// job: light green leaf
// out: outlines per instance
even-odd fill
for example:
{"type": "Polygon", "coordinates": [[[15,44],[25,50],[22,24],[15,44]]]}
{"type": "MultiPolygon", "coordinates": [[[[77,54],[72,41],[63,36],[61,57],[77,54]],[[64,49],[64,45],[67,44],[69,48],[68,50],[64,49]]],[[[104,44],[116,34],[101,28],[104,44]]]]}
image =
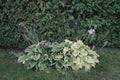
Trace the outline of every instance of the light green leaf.
{"type": "Polygon", "coordinates": [[[27,57],[26,55],[23,55],[18,58],[18,62],[21,62],[19,63],[26,61],[27,57]]]}

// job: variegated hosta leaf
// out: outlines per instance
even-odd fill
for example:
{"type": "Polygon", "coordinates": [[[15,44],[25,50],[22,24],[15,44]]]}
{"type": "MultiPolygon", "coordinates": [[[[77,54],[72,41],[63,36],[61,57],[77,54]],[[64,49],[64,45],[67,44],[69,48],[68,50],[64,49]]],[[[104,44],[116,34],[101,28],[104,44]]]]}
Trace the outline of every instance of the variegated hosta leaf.
{"type": "Polygon", "coordinates": [[[23,55],[18,58],[18,62],[20,62],[21,63],[22,61],[24,65],[25,60],[26,62],[27,56],[25,55],[23,55]]]}
{"type": "Polygon", "coordinates": [[[28,48],[24,50],[26,51],[24,52],[31,54],[33,54],[33,50],[32,50],[28,48]]]}
{"type": "Polygon", "coordinates": [[[92,66],[89,64],[85,64],[85,71],[86,71],[90,70],[92,66]]]}
{"type": "Polygon", "coordinates": [[[95,68],[96,63],[92,63],[91,66],[95,68]]]}
{"type": "Polygon", "coordinates": [[[80,62],[80,58],[78,56],[77,58],[75,57],[74,56],[73,61],[75,64],[79,64],[80,62]]]}
{"type": "Polygon", "coordinates": [[[86,56],[89,54],[87,53],[89,52],[85,51],[85,49],[81,49],[80,52],[81,55],[86,56]]]}
{"type": "Polygon", "coordinates": [[[78,42],[75,42],[75,43],[71,45],[71,49],[74,50],[79,49],[80,46],[76,43],[78,42]]]}
{"type": "Polygon", "coordinates": [[[77,63],[76,66],[79,66],[80,70],[81,68],[82,70],[83,66],[81,63],[77,63]]]}
{"type": "Polygon", "coordinates": [[[80,52],[76,50],[75,49],[72,53],[72,54],[74,57],[78,56],[80,52]]]}
{"type": "Polygon", "coordinates": [[[34,66],[38,63],[34,61],[30,61],[29,64],[29,69],[33,69],[31,68],[36,67],[34,66]]]}
{"type": "Polygon", "coordinates": [[[69,40],[65,39],[65,43],[73,44],[73,42],[69,40]]]}
{"type": "Polygon", "coordinates": [[[58,71],[62,71],[61,70],[63,66],[57,63],[56,63],[55,67],[58,71]]]}
{"type": "Polygon", "coordinates": [[[73,70],[77,70],[75,71],[79,70],[79,66],[75,64],[71,66],[73,70]]]}
{"type": "Polygon", "coordinates": [[[86,56],[85,59],[86,62],[89,63],[94,63],[95,62],[94,59],[93,60],[91,56],[86,56]]]}
{"type": "Polygon", "coordinates": [[[54,52],[58,52],[62,50],[60,47],[56,46],[54,47],[53,47],[51,51],[54,53],[54,52]]]}
{"type": "Polygon", "coordinates": [[[94,62],[99,63],[99,60],[97,58],[93,58],[94,62]]]}
{"type": "Polygon", "coordinates": [[[38,55],[32,55],[31,58],[32,59],[36,61],[36,60],[40,59],[40,54],[36,54],[38,55]]]}
{"type": "Polygon", "coordinates": [[[69,61],[66,57],[64,57],[64,61],[65,63],[69,61]]]}
{"type": "Polygon", "coordinates": [[[56,56],[55,54],[55,58],[54,56],[55,60],[59,60],[64,57],[62,56],[64,55],[61,55],[57,54],[56,56]]]}
{"type": "Polygon", "coordinates": [[[38,65],[39,70],[44,70],[47,66],[43,63],[39,62],[38,65]]]}
{"type": "Polygon", "coordinates": [[[45,54],[42,56],[44,61],[47,60],[49,60],[49,58],[48,54],[45,54]]]}
{"type": "Polygon", "coordinates": [[[41,48],[37,50],[39,51],[37,52],[42,53],[42,49],[41,48]]]}
{"type": "Polygon", "coordinates": [[[64,47],[63,52],[63,54],[66,54],[70,49],[68,47],[64,47]]]}
{"type": "Polygon", "coordinates": [[[83,42],[80,40],[78,40],[77,43],[79,46],[84,46],[83,42]]]}

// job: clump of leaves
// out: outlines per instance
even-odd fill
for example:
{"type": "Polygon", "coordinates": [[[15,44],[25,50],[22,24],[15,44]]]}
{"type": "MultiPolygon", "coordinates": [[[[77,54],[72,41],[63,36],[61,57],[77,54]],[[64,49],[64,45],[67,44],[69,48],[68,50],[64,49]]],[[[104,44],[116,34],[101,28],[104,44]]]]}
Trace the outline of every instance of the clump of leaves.
{"type": "Polygon", "coordinates": [[[64,41],[66,42],[63,42],[54,46],[53,48],[52,46],[52,53],[51,55],[53,60],[55,64],[55,67],[59,70],[69,70],[67,69],[77,70],[85,68],[85,70],[89,70],[92,68],[90,67],[95,67],[96,63],[97,63],[100,61],[97,59],[99,56],[96,52],[91,50],[88,46],[84,45],[84,43],[80,40],[76,41],[78,42],[74,42],[67,40],[64,41]]]}
{"type": "Polygon", "coordinates": [[[51,67],[55,68],[59,71],[68,70],[77,70],[81,69],[90,70],[93,66],[94,68],[97,62],[98,64],[99,60],[97,59],[99,56],[95,51],[91,50],[88,46],[84,45],[84,43],[80,40],[76,41],[78,42],[73,42],[69,40],[65,40],[64,42],[58,43],[45,43],[41,42],[37,44],[34,44],[30,46],[25,49],[25,54],[23,54],[23,55],[19,57],[18,61],[26,65],[28,69],[30,69],[34,68],[38,70],[43,70],[51,66],[51,67]]]}
{"type": "Polygon", "coordinates": [[[27,67],[27,69],[31,69],[35,68],[37,70],[43,70],[47,67],[47,63],[49,58],[48,56],[48,52],[46,51],[47,47],[45,46],[43,46],[38,43],[39,44],[34,44],[30,46],[29,46],[25,49],[25,53],[21,56],[18,58],[18,62],[19,62],[26,65],[27,67]]]}

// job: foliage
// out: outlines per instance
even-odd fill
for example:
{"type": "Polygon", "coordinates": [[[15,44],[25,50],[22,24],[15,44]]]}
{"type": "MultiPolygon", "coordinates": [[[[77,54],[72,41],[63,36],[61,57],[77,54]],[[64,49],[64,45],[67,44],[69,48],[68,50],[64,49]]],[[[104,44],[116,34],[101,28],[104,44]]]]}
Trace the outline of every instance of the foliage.
{"type": "Polygon", "coordinates": [[[18,26],[18,22],[22,22],[26,25],[31,29],[35,28],[37,32],[40,41],[42,40],[57,41],[61,41],[65,39],[75,40],[76,38],[81,39],[83,40],[88,29],[96,27],[96,34],[93,40],[90,44],[95,44],[98,42],[100,47],[103,42],[103,40],[108,42],[107,46],[116,47],[120,47],[120,36],[119,38],[120,32],[120,27],[119,29],[120,23],[120,15],[119,17],[120,9],[120,0],[1,0],[0,3],[0,24],[1,22],[0,29],[0,45],[6,47],[13,47],[26,45],[26,41],[24,40],[22,36],[23,32],[22,28],[18,26]],[[109,34],[103,39],[104,34],[109,31],[109,34]]]}
{"type": "Polygon", "coordinates": [[[106,79],[119,80],[120,78],[120,66],[119,68],[120,62],[120,49],[110,48],[105,48],[100,51],[99,52],[99,48],[95,50],[97,51],[97,52],[100,56],[100,62],[101,63],[97,64],[95,68],[90,70],[89,72],[86,72],[82,70],[74,71],[66,71],[65,74],[62,74],[54,69],[50,69],[50,68],[44,71],[37,71],[37,72],[33,70],[26,70],[26,68],[22,67],[24,66],[17,63],[15,58],[12,57],[14,56],[9,56],[8,53],[9,51],[2,49],[0,49],[0,80],[102,80],[106,79]]]}
{"type": "Polygon", "coordinates": [[[39,42],[38,34],[36,32],[35,28],[31,29],[28,27],[22,22],[21,21],[18,25],[23,29],[23,33],[22,36],[23,37],[25,41],[29,43],[29,45],[34,44],[40,43],[39,42]]]}
{"type": "Polygon", "coordinates": [[[88,46],[85,46],[81,40],[76,41],[78,42],[74,42],[67,40],[65,40],[65,42],[59,44],[54,46],[52,49],[52,55],[51,53],[53,60],[54,64],[55,62],[55,66],[58,70],[61,69],[67,70],[68,69],[77,70],[85,68],[85,70],[88,70],[92,68],[90,67],[95,67],[96,63],[97,63],[99,62],[97,58],[98,57],[99,57],[97,53],[96,55],[96,52],[91,50],[88,46]]]}
{"type": "Polygon", "coordinates": [[[96,54],[96,52],[92,50],[87,46],[85,46],[81,40],[76,41],[78,42],[74,42],[67,40],[64,41],[66,42],[57,43],[53,43],[51,44],[47,43],[43,44],[43,42],[42,42],[38,44],[34,44],[30,46],[26,49],[25,50],[25,54],[23,54],[23,55],[19,57],[18,61],[26,65],[28,69],[30,69],[34,68],[38,70],[44,70],[44,69],[49,67],[52,66],[50,67],[55,67],[56,69],[60,71],[65,70],[71,70],[69,69],[76,70],[83,69],[88,70],[92,68],[90,67],[95,67],[96,63],[98,63],[99,62],[97,58],[100,57],[98,56],[100,55],[96,54]]]}
{"type": "Polygon", "coordinates": [[[37,70],[44,70],[47,66],[48,68],[47,64],[48,66],[48,59],[49,61],[48,52],[46,50],[47,48],[46,47],[39,44],[34,44],[30,46],[28,46],[25,50],[25,54],[23,54],[23,55],[19,57],[18,61],[21,62],[27,66],[27,69],[30,69],[35,68],[37,70]]]}
{"type": "Polygon", "coordinates": [[[23,53],[24,52],[19,52],[8,50],[8,54],[17,58],[20,57],[23,53]]]}

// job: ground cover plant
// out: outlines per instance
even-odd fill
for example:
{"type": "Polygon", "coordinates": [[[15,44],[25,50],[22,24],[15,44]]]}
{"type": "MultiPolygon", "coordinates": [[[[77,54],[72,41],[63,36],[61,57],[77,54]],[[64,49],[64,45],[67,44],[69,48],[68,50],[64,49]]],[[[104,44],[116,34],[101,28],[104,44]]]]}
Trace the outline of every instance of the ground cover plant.
{"type": "Polygon", "coordinates": [[[49,67],[53,67],[60,71],[63,70],[71,70],[69,69],[74,70],[85,69],[86,71],[91,69],[91,67],[95,67],[96,63],[100,62],[99,61],[97,58],[100,56],[94,51],[90,49],[91,48],[87,46],[80,40],[76,41],[78,42],[73,42],[69,40],[65,40],[64,42],[58,43],[50,43],[44,42],[46,43],[40,42],[38,44],[34,44],[29,46],[25,49],[25,53],[22,53],[24,54],[18,57],[18,61],[26,65],[28,69],[36,68],[34,69],[39,70],[44,70],[44,69],[49,67]]]}
{"type": "MultiPolygon", "coordinates": [[[[101,48],[97,48],[96,50],[98,54],[99,52],[100,58],[100,62],[96,67],[91,69],[90,71],[86,72],[81,70],[75,71],[66,71],[65,74],[61,74],[61,73],[54,69],[47,69],[44,71],[27,70],[25,69],[27,68],[17,62],[17,58],[13,57],[13,55],[9,55],[8,56],[9,52],[13,52],[14,51],[4,49],[0,49],[0,80],[119,80],[120,78],[120,58],[119,54],[120,56],[120,51],[119,49],[111,48],[105,48],[101,50],[98,50],[101,48]]],[[[15,54],[17,53],[15,52],[14,52],[15,54]]]]}
{"type": "Polygon", "coordinates": [[[93,41],[92,40],[91,44],[96,44],[96,42],[99,42],[98,46],[101,46],[103,42],[103,37],[106,32],[110,33],[104,38],[104,42],[108,40],[108,42],[107,46],[114,47],[120,47],[120,36],[119,38],[120,32],[120,27],[119,29],[120,21],[120,0],[23,0],[0,0],[0,24],[1,22],[0,29],[0,46],[5,47],[18,47],[18,46],[22,48],[26,45],[23,38],[22,37],[23,33],[21,28],[17,25],[21,22],[22,22],[31,29],[34,28],[38,31],[37,32],[40,41],[44,39],[46,40],[53,41],[62,41],[65,39],[75,40],[76,38],[84,40],[85,35],[86,34],[88,29],[93,28],[97,29],[96,30],[96,34],[93,41]],[[85,34],[84,35],[80,35],[83,34],[85,34]]]}

